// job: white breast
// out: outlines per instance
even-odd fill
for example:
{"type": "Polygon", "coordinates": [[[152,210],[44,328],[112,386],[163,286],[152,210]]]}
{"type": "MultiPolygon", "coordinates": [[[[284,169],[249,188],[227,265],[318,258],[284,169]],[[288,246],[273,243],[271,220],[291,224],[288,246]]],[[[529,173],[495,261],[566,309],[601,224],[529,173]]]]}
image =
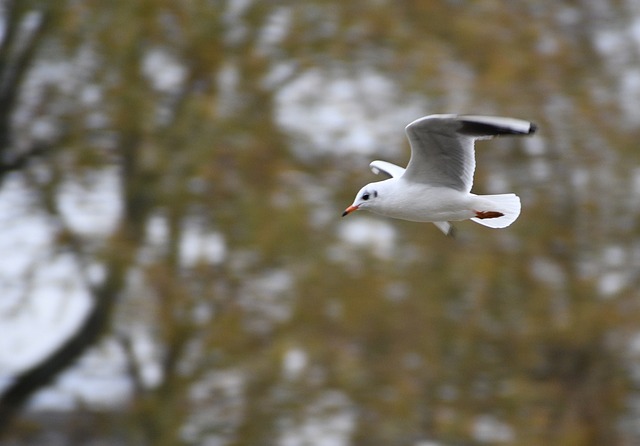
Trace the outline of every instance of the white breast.
{"type": "Polygon", "coordinates": [[[472,210],[474,195],[449,188],[411,182],[399,178],[391,184],[378,201],[370,210],[376,213],[390,217],[419,222],[450,221],[456,221],[470,218],[475,215],[472,210]]]}

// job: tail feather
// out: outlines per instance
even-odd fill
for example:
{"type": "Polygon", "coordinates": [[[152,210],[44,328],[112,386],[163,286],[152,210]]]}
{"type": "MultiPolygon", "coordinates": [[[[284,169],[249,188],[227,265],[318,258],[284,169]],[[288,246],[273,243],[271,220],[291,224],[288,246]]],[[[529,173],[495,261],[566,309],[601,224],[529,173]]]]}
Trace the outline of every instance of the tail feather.
{"type": "Polygon", "coordinates": [[[503,228],[508,226],[514,222],[519,216],[521,209],[521,205],[519,197],[514,194],[502,194],[498,195],[483,195],[481,197],[491,202],[491,209],[486,209],[486,211],[500,212],[504,215],[494,218],[487,218],[483,219],[477,218],[471,218],[472,221],[491,228],[503,228]]]}

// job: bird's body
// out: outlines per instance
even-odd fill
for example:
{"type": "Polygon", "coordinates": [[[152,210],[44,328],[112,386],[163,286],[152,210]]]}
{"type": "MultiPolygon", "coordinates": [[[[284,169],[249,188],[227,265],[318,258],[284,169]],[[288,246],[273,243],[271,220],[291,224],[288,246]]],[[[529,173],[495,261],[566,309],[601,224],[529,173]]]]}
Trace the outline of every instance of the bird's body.
{"type": "Polygon", "coordinates": [[[529,122],[511,118],[455,115],[431,115],[412,122],[406,128],[412,151],[411,159],[406,169],[384,161],[373,161],[370,166],[375,173],[383,171],[392,177],[386,180],[369,184],[361,189],[352,205],[345,210],[343,216],[360,208],[389,217],[420,222],[433,222],[446,234],[450,234],[452,226],[447,222],[470,219],[491,228],[501,228],[510,225],[520,214],[520,199],[514,194],[488,195],[476,195],[470,192],[475,168],[474,141],[507,134],[525,135],[535,132],[535,125],[529,122]]]}
{"type": "Polygon", "coordinates": [[[400,177],[378,182],[379,202],[367,208],[372,212],[394,218],[419,222],[446,221],[454,221],[467,219],[475,216],[468,210],[472,205],[472,200],[478,196],[470,194],[465,194],[449,188],[440,187],[406,181],[400,177]],[[416,197],[433,197],[429,200],[416,199],[416,197]]]}

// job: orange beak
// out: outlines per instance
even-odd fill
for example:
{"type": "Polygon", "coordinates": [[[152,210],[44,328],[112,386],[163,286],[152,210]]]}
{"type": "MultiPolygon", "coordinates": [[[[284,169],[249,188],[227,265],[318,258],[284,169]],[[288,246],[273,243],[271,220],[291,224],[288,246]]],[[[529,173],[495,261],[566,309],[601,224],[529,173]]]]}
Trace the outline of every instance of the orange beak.
{"type": "Polygon", "coordinates": [[[343,212],[342,217],[343,217],[349,214],[354,211],[358,210],[358,206],[352,206],[354,205],[350,206],[343,212]]]}

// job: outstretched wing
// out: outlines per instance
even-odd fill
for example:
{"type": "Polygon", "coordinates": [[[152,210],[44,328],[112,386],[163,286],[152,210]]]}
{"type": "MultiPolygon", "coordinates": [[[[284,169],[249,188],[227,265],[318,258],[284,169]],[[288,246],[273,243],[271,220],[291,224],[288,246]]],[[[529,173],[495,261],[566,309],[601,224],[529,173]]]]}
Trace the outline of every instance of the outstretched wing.
{"type": "Polygon", "coordinates": [[[402,176],[406,170],[404,168],[388,162],[379,160],[377,160],[370,163],[370,167],[372,171],[376,174],[383,172],[393,178],[402,176]]]}
{"type": "Polygon", "coordinates": [[[486,139],[500,135],[525,135],[535,133],[536,125],[527,121],[512,118],[485,116],[442,114],[419,118],[408,125],[405,130],[411,146],[411,158],[403,177],[410,181],[446,187],[467,192],[471,191],[475,166],[474,141],[478,139],[486,139]]]}

